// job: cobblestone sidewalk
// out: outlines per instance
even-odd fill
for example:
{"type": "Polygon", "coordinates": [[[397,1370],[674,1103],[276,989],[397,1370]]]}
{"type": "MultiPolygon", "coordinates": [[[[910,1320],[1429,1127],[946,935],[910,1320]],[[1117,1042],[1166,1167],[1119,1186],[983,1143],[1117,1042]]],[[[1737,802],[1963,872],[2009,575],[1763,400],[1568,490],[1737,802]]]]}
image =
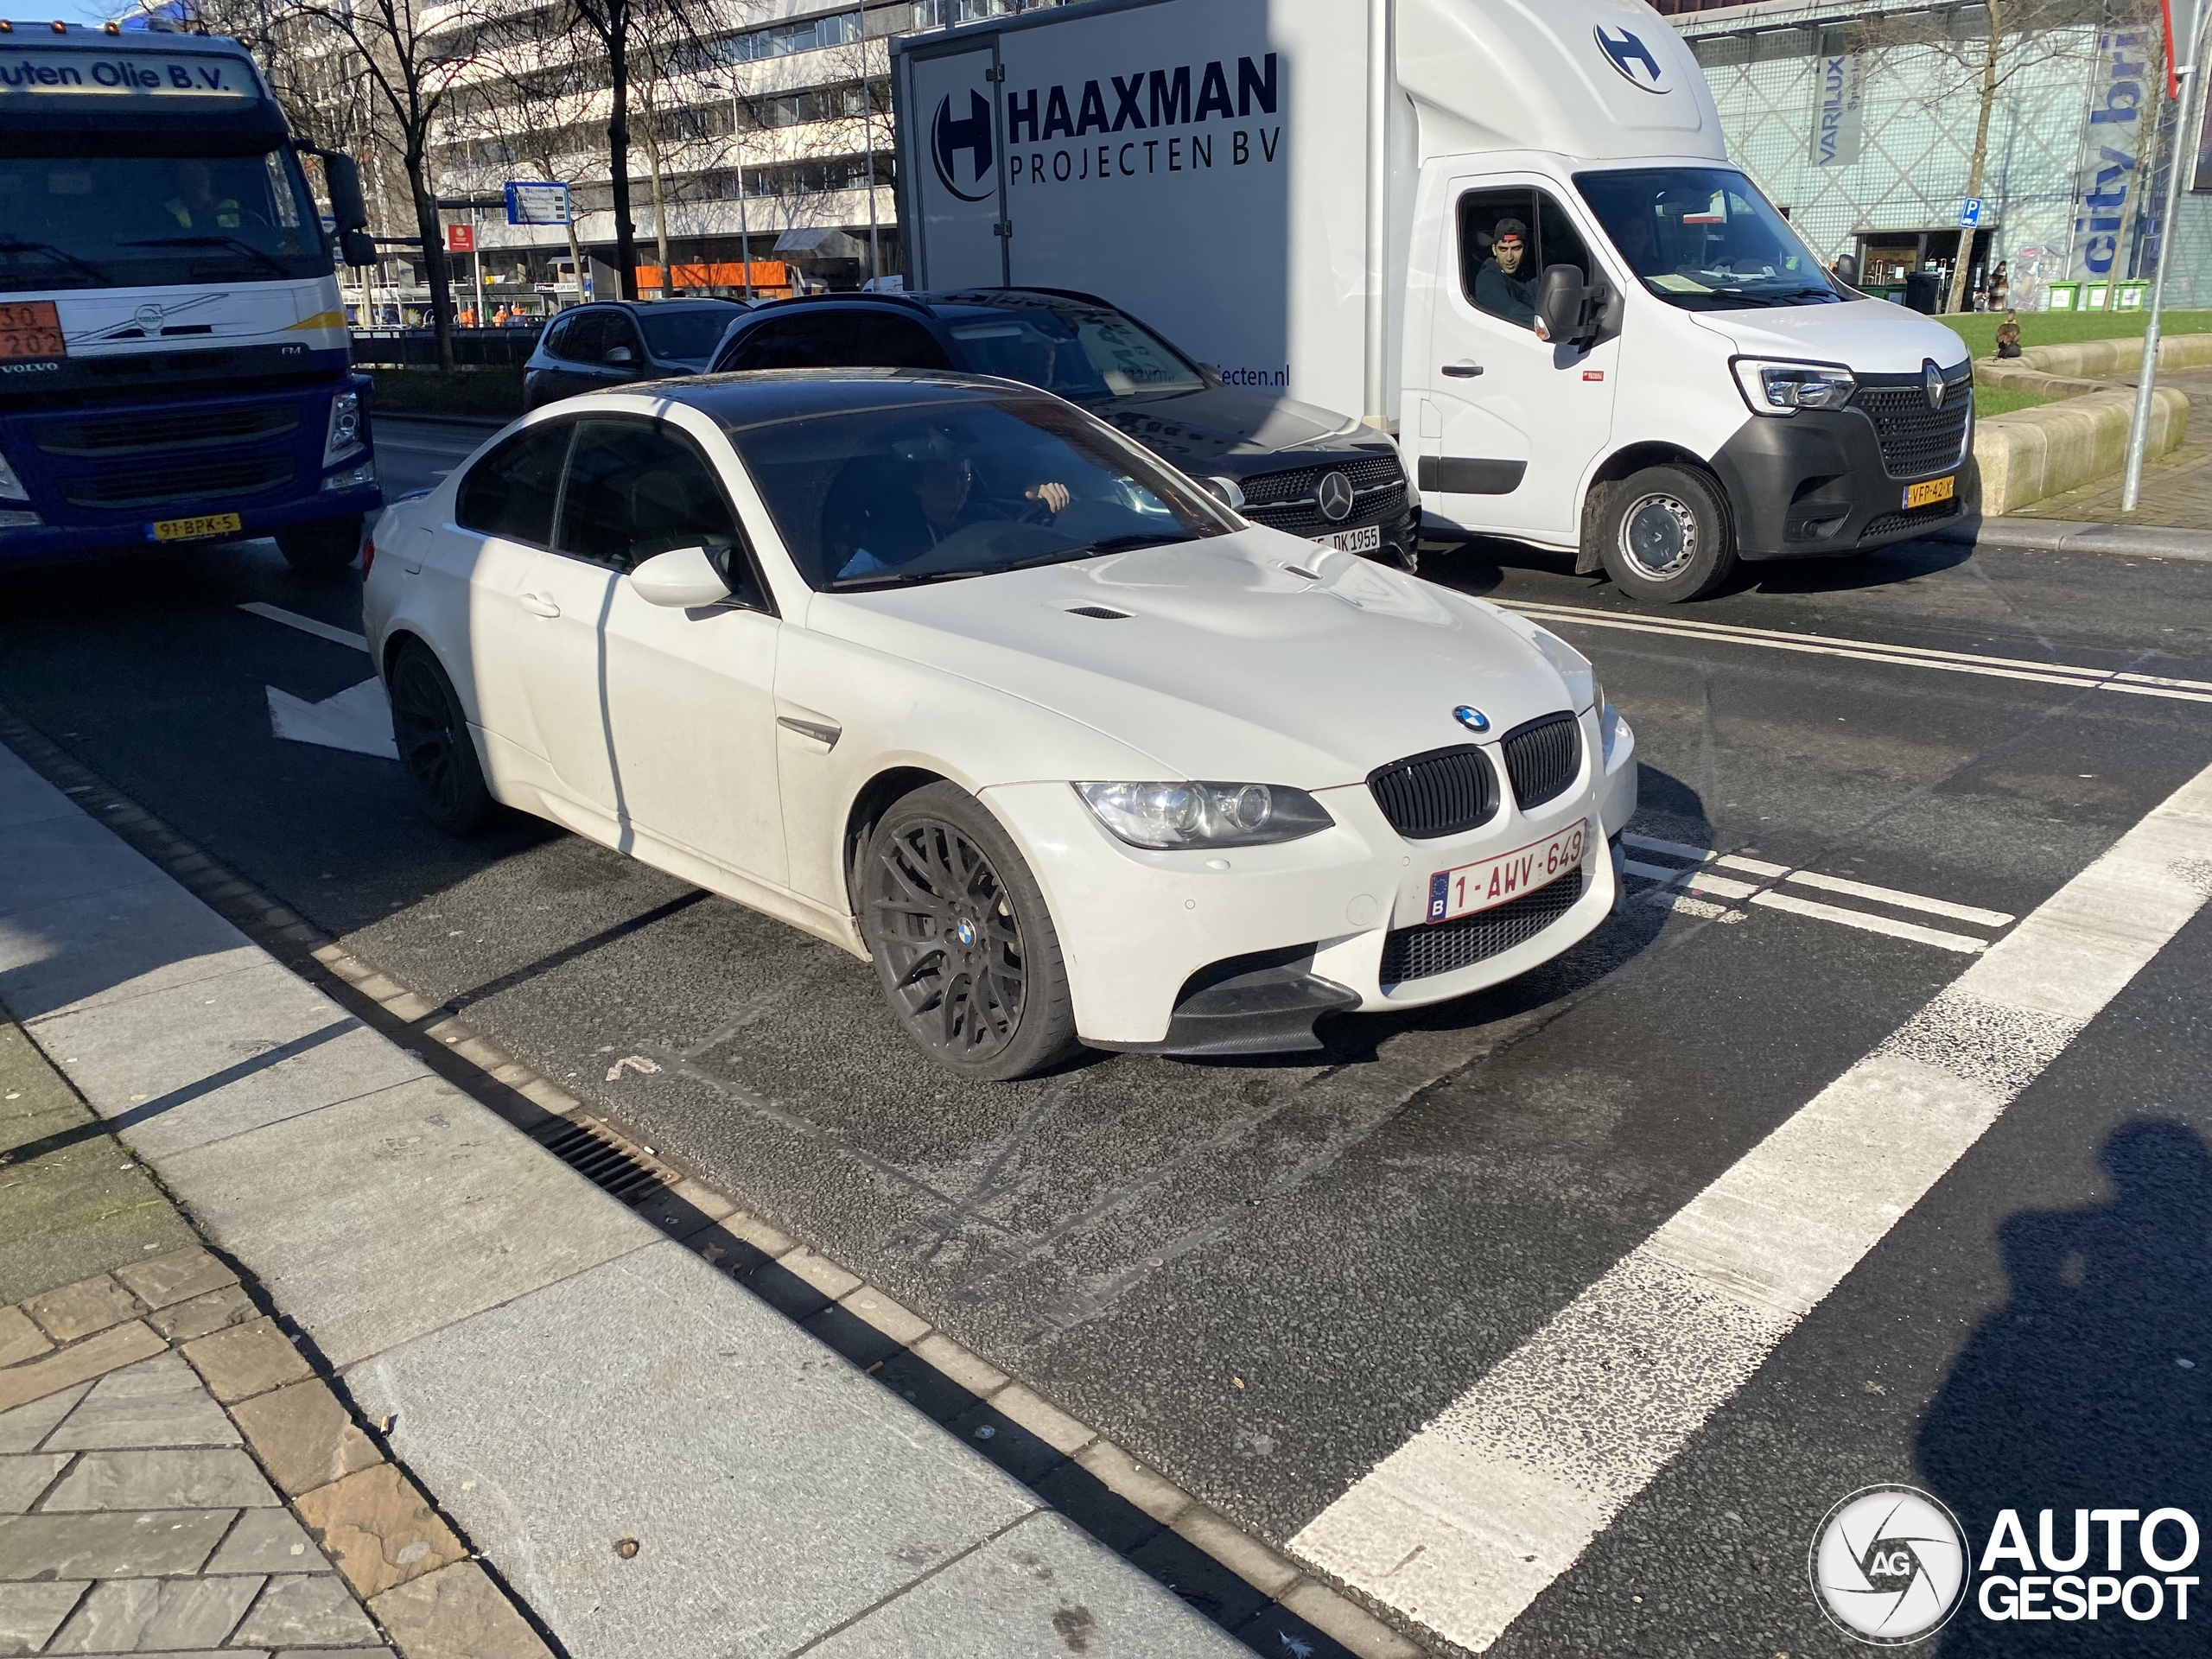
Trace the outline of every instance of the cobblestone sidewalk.
{"type": "Polygon", "coordinates": [[[2161,372],[2158,384],[2183,391],[2190,398],[2189,439],[2180,449],[2145,463],[2138,512],[2123,515],[2120,507],[2125,477],[2121,473],[2035,502],[2009,516],[2031,518],[2117,523],[2152,528],[2202,530],[2212,526],[2212,371],[2161,372]]]}
{"type": "Polygon", "coordinates": [[[13,1025],[0,1020],[0,1287],[21,1299],[0,1308],[0,1656],[163,1653],[177,1659],[400,1655],[405,1659],[550,1659],[546,1646],[401,1470],[391,1463],[233,1270],[205,1248],[148,1173],[109,1135],[13,1025]],[[24,1289],[91,1265],[102,1269],[51,1288],[24,1289]]]}

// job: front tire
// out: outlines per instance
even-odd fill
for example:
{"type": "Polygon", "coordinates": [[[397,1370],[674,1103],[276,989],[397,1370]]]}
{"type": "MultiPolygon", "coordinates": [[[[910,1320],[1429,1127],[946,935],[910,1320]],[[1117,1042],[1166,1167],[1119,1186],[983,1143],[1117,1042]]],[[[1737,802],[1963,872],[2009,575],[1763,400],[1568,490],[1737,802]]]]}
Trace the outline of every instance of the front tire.
{"type": "Polygon", "coordinates": [[[363,518],[357,514],[340,519],[284,526],[274,533],[280,550],[293,570],[302,575],[322,580],[333,579],[358,558],[363,538],[363,518]]]}
{"type": "Polygon", "coordinates": [[[402,645],[393,662],[388,683],[396,746],[424,816],[437,830],[457,837],[469,837],[488,828],[498,813],[498,804],[488,788],[461,704],[445,671],[428,648],[412,639],[402,645]]]}
{"type": "Polygon", "coordinates": [[[885,811],[862,854],[857,883],[861,931],[891,1010],[913,1041],[946,1069],[973,1081],[1004,1081],[1026,1076],[1063,1060],[1078,1046],[1070,992],[1056,932],[1040,887],[1019,850],[986,808],[953,784],[938,781],[902,798],[885,811]]]}
{"type": "Polygon", "coordinates": [[[1664,465],[1646,468],[1611,486],[1592,526],[1604,566],[1617,586],[1638,599],[1655,603],[1683,603],[1708,594],[1730,575],[1736,562],[1733,527],[1719,486],[1708,475],[1683,466],[1664,465]]]}

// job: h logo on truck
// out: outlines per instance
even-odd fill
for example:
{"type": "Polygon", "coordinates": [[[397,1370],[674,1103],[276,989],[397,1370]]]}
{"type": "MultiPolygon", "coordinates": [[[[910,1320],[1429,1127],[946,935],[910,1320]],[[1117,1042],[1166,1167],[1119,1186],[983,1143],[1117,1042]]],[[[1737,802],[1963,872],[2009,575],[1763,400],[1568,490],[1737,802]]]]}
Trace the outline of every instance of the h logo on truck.
{"type": "Polygon", "coordinates": [[[991,105],[980,92],[969,91],[969,112],[965,118],[954,118],[951,96],[941,99],[932,124],[931,149],[937,172],[947,188],[964,201],[982,201],[992,194],[993,185],[987,181],[994,159],[994,141],[991,105]],[[956,159],[963,150],[970,154],[973,175],[965,186],[961,181],[956,159]]]}
{"type": "Polygon", "coordinates": [[[1671,90],[1665,83],[1664,70],[1656,56],[1637,35],[1624,29],[1615,35],[1599,24],[1593,30],[1597,43],[1618,73],[1643,91],[1662,94],[1671,90]]]}

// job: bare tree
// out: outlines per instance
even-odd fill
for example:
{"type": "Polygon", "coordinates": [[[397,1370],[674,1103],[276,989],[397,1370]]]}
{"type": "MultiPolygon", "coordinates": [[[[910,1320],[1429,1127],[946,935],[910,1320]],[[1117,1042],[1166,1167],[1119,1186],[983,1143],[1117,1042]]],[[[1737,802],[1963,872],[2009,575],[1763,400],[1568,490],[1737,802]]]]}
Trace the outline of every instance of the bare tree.
{"type": "Polygon", "coordinates": [[[451,284],[429,165],[433,136],[449,100],[485,42],[484,19],[465,5],[417,6],[415,0],[289,0],[277,21],[305,20],[324,30],[359,60],[374,106],[373,137],[401,163],[423,254],[441,367],[453,367],[451,284]]]}
{"type": "MultiPolygon", "coordinates": [[[[1976,99],[1976,118],[1965,193],[1967,199],[1982,198],[1987,177],[1993,117],[2006,89],[2026,72],[2083,49],[2075,24],[2096,22],[2097,7],[2082,0],[1974,0],[1974,3],[1866,20],[1847,31],[1854,48],[1879,52],[1918,47],[1934,54],[1937,63],[1922,105],[1933,118],[1970,93],[1976,99]]],[[[1962,227],[1945,310],[1964,310],[1971,281],[1972,231],[1962,227]]]]}
{"type": "Polygon", "coordinates": [[[641,14],[655,0],[573,0],[575,12],[604,53],[611,96],[606,133],[620,291],[624,299],[638,298],[635,233],[631,200],[630,114],[633,53],[641,41],[641,14]]]}
{"type": "Polygon", "coordinates": [[[539,180],[567,185],[571,191],[571,210],[565,228],[570,262],[581,289],[585,259],[576,231],[574,197],[578,188],[596,177],[595,125],[605,107],[604,94],[577,47],[587,35],[571,6],[557,0],[549,10],[519,13],[496,31],[454,105],[448,128],[479,154],[527,162],[539,180]]]}

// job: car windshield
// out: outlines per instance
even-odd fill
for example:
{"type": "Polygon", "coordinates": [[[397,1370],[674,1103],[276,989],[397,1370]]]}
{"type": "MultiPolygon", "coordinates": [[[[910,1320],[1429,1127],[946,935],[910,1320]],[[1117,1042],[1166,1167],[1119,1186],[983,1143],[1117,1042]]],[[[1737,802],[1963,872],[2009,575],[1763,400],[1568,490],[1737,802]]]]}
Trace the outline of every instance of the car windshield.
{"type": "Polygon", "coordinates": [[[704,363],[712,357],[728,325],[743,314],[738,307],[726,305],[670,307],[657,304],[639,308],[637,314],[651,355],[662,360],[704,363]]]}
{"type": "Polygon", "coordinates": [[[1706,310],[1840,302],[1842,298],[1795,231],[1741,173],[1723,168],[1666,168],[1577,174],[1574,182],[1621,256],[1651,293],[1684,309],[1706,310]]]}
{"type": "MultiPolygon", "coordinates": [[[[333,264],[315,207],[289,152],[276,149],[264,154],[144,156],[103,155],[0,156],[0,291],[278,280],[328,275],[333,264]]],[[[194,327],[195,319],[178,315],[175,332],[194,327]]]]}
{"type": "Polygon", "coordinates": [[[998,305],[950,315],[946,325],[972,371],[1021,381],[1072,399],[1086,401],[1150,392],[1192,391],[1204,385],[1197,372],[1167,345],[1133,320],[1112,308],[1065,303],[1021,307],[998,305]]]}
{"type": "Polygon", "coordinates": [[[1048,398],[887,378],[880,397],[842,409],[810,409],[779,418],[725,424],[803,577],[817,590],[878,588],[969,576],[1228,533],[1237,527],[1204,493],[1086,414],[1048,398]]]}

